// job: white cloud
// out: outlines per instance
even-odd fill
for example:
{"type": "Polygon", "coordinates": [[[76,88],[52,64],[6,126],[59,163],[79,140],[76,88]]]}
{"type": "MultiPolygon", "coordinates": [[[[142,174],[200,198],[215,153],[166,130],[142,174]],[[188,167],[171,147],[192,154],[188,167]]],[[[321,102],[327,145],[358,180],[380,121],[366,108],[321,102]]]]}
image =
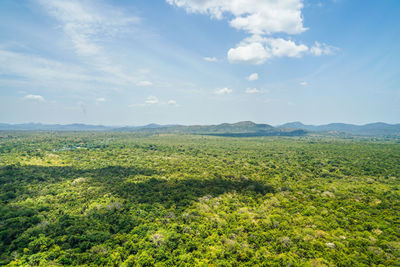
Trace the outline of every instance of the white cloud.
{"type": "Polygon", "coordinates": [[[204,57],[202,58],[206,61],[212,62],[216,62],[217,60],[217,58],[215,57],[204,57]]]}
{"type": "Polygon", "coordinates": [[[0,48],[0,74],[12,74],[35,80],[63,80],[67,79],[88,80],[88,76],[81,74],[84,70],[76,66],[62,63],[60,62],[33,55],[4,50],[0,48]]]}
{"type": "MultiPolygon", "coordinates": [[[[235,48],[231,48],[227,53],[228,59],[231,63],[238,63],[261,64],[274,57],[300,57],[306,52],[310,50],[308,46],[301,44],[297,44],[289,39],[275,38],[269,36],[278,33],[284,33],[290,35],[299,34],[307,30],[303,25],[302,8],[303,10],[303,0],[165,0],[171,5],[183,8],[190,13],[196,13],[205,14],[217,19],[227,18],[231,27],[247,32],[250,36],[237,45],[235,48]]],[[[311,50],[311,54],[318,55],[323,55],[331,54],[331,49],[327,46],[323,47],[317,43],[311,50]]]]}
{"type": "Polygon", "coordinates": [[[261,64],[268,60],[271,56],[266,50],[262,43],[250,43],[246,44],[239,45],[235,48],[231,48],[228,52],[228,60],[232,63],[244,63],[257,64],[261,64]]]}
{"type": "Polygon", "coordinates": [[[42,95],[37,95],[29,94],[25,96],[24,99],[27,100],[31,100],[36,101],[43,102],[45,101],[44,97],[40,96],[42,95]]]}
{"type": "Polygon", "coordinates": [[[259,36],[252,36],[242,41],[236,48],[231,48],[228,52],[228,60],[233,63],[238,63],[261,64],[265,62],[269,59],[275,57],[301,57],[308,49],[307,45],[299,44],[299,45],[294,42],[290,40],[285,40],[281,38],[266,38],[259,36]]]}
{"type": "Polygon", "coordinates": [[[261,92],[257,89],[255,88],[247,88],[245,92],[248,94],[253,94],[261,92]]]}
{"type": "Polygon", "coordinates": [[[217,19],[222,19],[226,14],[228,18],[233,15],[229,23],[232,27],[254,34],[268,34],[280,32],[291,34],[297,34],[306,30],[303,25],[303,20],[301,10],[303,7],[302,0],[214,0],[166,0],[169,4],[184,8],[188,12],[206,14],[217,19]]]}
{"type": "Polygon", "coordinates": [[[147,100],[146,98],[145,104],[150,105],[158,104],[159,103],[159,99],[155,96],[149,96],[148,98],[147,96],[147,100]]]}
{"type": "Polygon", "coordinates": [[[135,84],[138,86],[151,86],[153,83],[149,81],[143,80],[145,81],[140,81],[135,84]]]}
{"type": "Polygon", "coordinates": [[[335,53],[338,49],[337,47],[331,46],[328,45],[323,43],[315,42],[314,46],[310,48],[310,53],[316,56],[329,55],[331,55],[335,53]]]}
{"type": "Polygon", "coordinates": [[[96,99],[96,103],[99,104],[105,102],[106,102],[106,98],[102,97],[96,99]]]}
{"type": "Polygon", "coordinates": [[[259,77],[258,73],[254,73],[250,74],[247,78],[247,80],[252,81],[258,80],[259,78],[259,77]]]}
{"type": "Polygon", "coordinates": [[[126,85],[127,81],[111,75],[99,75],[95,73],[90,73],[90,68],[84,68],[74,64],[65,63],[35,55],[11,51],[0,48],[0,83],[5,84],[8,86],[34,86],[46,89],[53,89],[62,90],[64,89],[82,91],[80,90],[87,90],[92,87],[93,82],[105,83],[106,84],[116,86],[126,85]],[[14,76],[11,78],[1,78],[1,74],[14,76]]]}
{"type": "Polygon", "coordinates": [[[98,2],[70,0],[71,1],[43,0],[37,0],[48,12],[52,16],[60,22],[63,30],[70,39],[77,53],[83,55],[89,56],[99,54],[103,48],[96,41],[109,38],[119,33],[128,31],[128,29],[139,22],[139,18],[125,15],[122,11],[110,6],[102,7],[98,2]]]}
{"type": "Polygon", "coordinates": [[[125,33],[132,32],[140,22],[140,18],[126,14],[123,10],[111,6],[107,6],[102,2],[90,0],[84,1],[72,0],[68,1],[48,0],[36,0],[43,6],[47,13],[58,21],[60,27],[70,41],[73,48],[77,55],[82,56],[87,64],[91,64],[93,68],[104,73],[109,77],[118,80],[118,84],[135,84],[137,81],[129,71],[126,71],[120,66],[114,62],[112,57],[107,55],[107,50],[103,46],[104,41],[112,41],[115,37],[125,33]]]}
{"type": "MultiPolygon", "coordinates": [[[[298,45],[294,42],[290,40],[286,40],[279,38],[275,39],[269,39],[270,45],[272,52],[273,56],[280,57],[301,57],[303,53],[307,51],[308,47],[307,46],[302,44],[298,45]]],[[[268,41],[265,42],[268,43],[268,41]]]]}
{"type": "Polygon", "coordinates": [[[232,89],[230,89],[226,87],[224,88],[218,89],[214,91],[214,94],[220,95],[231,94],[233,92],[232,89]]]}
{"type": "Polygon", "coordinates": [[[167,106],[165,105],[174,106],[179,106],[176,100],[171,99],[167,101],[160,100],[158,97],[151,95],[152,96],[148,96],[144,102],[145,103],[141,103],[133,104],[129,105],[129,107],[141,107],[158,106],[167,106]]]}
{"type": "Polygon", "coordinates": [[[300,85],[305,86],[309,85],[308,84],[308,82],[304,81],[300,82],[300,85]]]}

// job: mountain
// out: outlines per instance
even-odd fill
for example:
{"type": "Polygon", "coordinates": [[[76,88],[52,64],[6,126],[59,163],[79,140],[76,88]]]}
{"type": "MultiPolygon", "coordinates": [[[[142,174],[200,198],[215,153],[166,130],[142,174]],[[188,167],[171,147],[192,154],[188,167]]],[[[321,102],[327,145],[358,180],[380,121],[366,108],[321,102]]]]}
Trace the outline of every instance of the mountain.
{"type": "Polygon", "coordinates": [[[117,131],[126,131],[141,132],[164,133],[191,134],[213,135],[220,136],[242,137],[259,136],[292,136],[305,135],[307,131],[296,129],[297,130],[287,129],[279,129],[267,124],[257,124],[253,122],[249,121],[244,121],[236,123],[224,123],[216,125],[193,125],[189,126],[179,125],[167,125],[158,127],[125,127],[114,130],[117,131]]]}
{"type": "Polygon", "coordinates": [[[334,123],[322,125],[306,125],[300,122],[293,122],[284,124],[276,127],[266,124],[259,124],[249,121],[242,121],[235,123],[225,123],[214,125],[168,125],[150,124],[142,126],[133,126],[117,127],[98,125],[76,124],[66,124],[68,125],[54,124],[28,123],[24,124],[10,124],[0,123],[0,130],[7,131],[11,131],[15,130],[20,131],[106,131],[129,132],[156,133],[196,134],[208,135],[229,136],[299,136],[304,135],[308,132],[343,133],[356,135],[377,136],[400,136],[400,124],[389,124],[380,122],[361,125],[357,125],[341,123],[334,123]]]}
{"type": "Polygon", "coordinates": [[[400,124],[389,124],[380,122],[367,124],[363,125],[357,125],[341,123],[334,123],[323,125],[305,125],[300,122],[291,122],[279,126],[278,128],[285,129],[301,129],[309,131],[318,132],[338,132],[359,135],[372,135],[370,136],[379,135],[387,135],[391,136],[396,135],[396,136],[400,135],[400,124]]]}
{"type": "Polygon", "coordinates": [[[64,125],[54,124],[50,125],[37,123],[19,124],[0,124],[0,130],[7,131],[5,130],[32,131],[105,131],[128,132],[155,133],[195,134],[225,136],[240,137],[261,136],[296,136],[305,135],[306,131],[299,129],[280,129],[267,124],[259,124],[249,121],[243,121],[236,123],[224,123],[216,125],[193,125],[189,126],[179,125],[166,125],[150,124],[142,126],[111,127],[98,125],[72,124],[64,125]]]}

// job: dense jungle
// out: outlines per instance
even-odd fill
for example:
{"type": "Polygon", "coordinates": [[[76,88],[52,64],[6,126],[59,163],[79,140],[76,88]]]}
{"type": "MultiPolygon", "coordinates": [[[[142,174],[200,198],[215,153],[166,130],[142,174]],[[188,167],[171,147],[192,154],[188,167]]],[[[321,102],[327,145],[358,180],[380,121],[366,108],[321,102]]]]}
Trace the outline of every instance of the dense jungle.
{"type": "Polygon", "coordinates": [[[400,266],[400,143],[398,139],[359,137],[338,137],[315,135],[296,137],[263,137],[241,138],[195,135],[95,132],[1,132],[0,137],[0,265],[53,265],[164,266],[178,265],[184,266],[400,266]]]}

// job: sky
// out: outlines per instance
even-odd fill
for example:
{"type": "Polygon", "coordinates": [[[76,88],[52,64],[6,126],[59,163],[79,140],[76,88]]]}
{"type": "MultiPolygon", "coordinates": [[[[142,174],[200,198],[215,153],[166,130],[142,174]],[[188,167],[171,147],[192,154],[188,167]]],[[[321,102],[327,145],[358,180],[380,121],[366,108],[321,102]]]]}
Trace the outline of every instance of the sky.
{"type": "Polygon", "coordinates": [[[213,124],[226,122],[251,121],[276,125],[299,120],[307,124],[322,124],[336,122],[360,124],[375,122],[400,123],[400,0],[375,1],[371,0],[116,0],[20,0],[0,0],[0,123],[78,123],[112,125],[179,124],[213,124]]]}

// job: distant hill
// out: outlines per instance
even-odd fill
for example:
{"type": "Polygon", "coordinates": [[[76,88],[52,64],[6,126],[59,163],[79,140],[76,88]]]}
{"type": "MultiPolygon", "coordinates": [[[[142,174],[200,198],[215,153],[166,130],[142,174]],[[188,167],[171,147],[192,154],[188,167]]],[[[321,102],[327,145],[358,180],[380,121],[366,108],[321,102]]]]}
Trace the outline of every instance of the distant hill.
{"type": "Polygon", "coordinates": [[[380,122],[367,124],[363,125],[357,125],[341,123],[334,123],[323,125],[305,125],[300,122],[291,122],[279,126],[278,128],[285,129],[299,129],[316,132],[337,132],[353,134],[358,135],[391,135],[389,136],[396,135],[396,136],[400,135],[400,124],[389,124],[380,122]]]}
{"type": "Polygon", "coordinates": [[[307,132],[342,133],[357,135],[376,136],[400,136],[400,124],[388,124],[380,122],[361,125],[357,125],[341,123],[334,123],[323,125],[306,125],[300,122],[293,122],[284,124],[276,127],[266,124],[259,124],[249,121],[244,121],[235,123],[225,123],[214,125],[168,125],[150,124],[142,126],[133,126],[117,127],[98,125],[76,124],[66,124],[68,125],[54,124],[28,123],[24,124],[10,124],[0,123],[0,131],[80,131],[106,131],[129,132],[156,133],[196,134],[226,136],[232,136],[236,137],[247,136],[299,136],[307,134],[307,132]]]}
{"type": "Polygon", "coordinates": [[[243,121],[236,123],[224,123],[216,125],[193,125],[189,126],[179,125],[166,125],[150,124],[143,126],[139,126],[113,127],[97,125],[75,124],[63,125],[55,124],[51,125],[35,123],[21,124],[0,124],[0,130],[7,131],[17,130],[20,131],[106,131],[129,132],[156,133],[196,134],[223,136],[240,137],[263,136],[296,136],[305,135],[306,131],[299,129],[292,129],[276,128],[267,124],[259,124],[249,121],[243,121]]]}
{"type": "Polygon", "coordinates": [[[229,124],[230,123],[224,123],[216,125],[194,125],[190,126],[178,125],[169,125],[157,127],[126,127],[115,129],[113,130],[118,131],[148,132],[159,133],[173,133],[198,134],[209,135],[226,136],[239,137],[262,136],[294,136],[303,135],[307,132],[303,130],[279,129],[267,124],[257,124],[253,122],[249,121],[243,121],[241,122],[229,124]]]}

